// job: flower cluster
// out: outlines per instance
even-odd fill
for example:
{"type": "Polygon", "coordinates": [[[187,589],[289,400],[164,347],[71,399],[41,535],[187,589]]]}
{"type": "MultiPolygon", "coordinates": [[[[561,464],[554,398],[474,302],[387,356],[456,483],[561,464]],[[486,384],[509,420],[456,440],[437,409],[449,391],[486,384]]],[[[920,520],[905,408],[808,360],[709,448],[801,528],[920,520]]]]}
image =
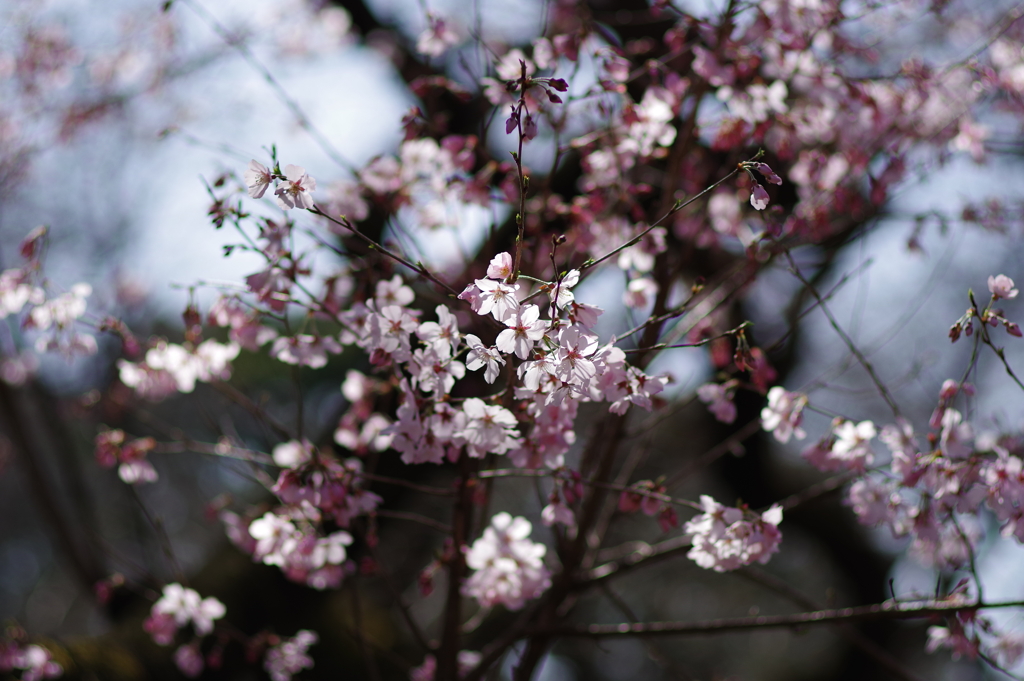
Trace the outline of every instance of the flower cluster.
{"type": "MultiPolygon", "coordinates": [[[[428,654],[421,665],[411,670],[409,675],[410,681],[434,681],[436,673],[437,661],[433,655],[428,654]]],[[[480,652],[467,650],[458,651],[457,660],[458,669],[457,673],[460,678],[476,667],[482,656],[480,652]]]]}
{"type": "Polygon", "coordinates": [[[309,647],[318,642],[318,636],[315,632],[308,630],[300,630],[294,637],[284,640],[268,649],[264,658],[264,668],[273,681],[290,681],[294,675],[305,669],[312,668],[315,664],[307,652],[309,647]]]}
{"type": "Polygon", "coordinates": [[[726,507],[707,495],[701,495],[701,503],[704,513],[688,521],[683,528],[684,532],[692,538],[693,546],[686,555],[703,568],[722,572],[736,569],[755,562],[767,563],[773,553],[778,551],[782,536],[778,526],[782,519],[782,508],[776,504],[760,515],[747,509],[726,507]]]}
{"type": "Polygon", "coordinates": [[[41,646],[33,644],[25,644],[14,640],[6,642],[0,642],[0,672],[10,672],[14,670],[20,670],[20,680],[25,681],[37,681],[61,677],[64,671],[60,664],[53,660],[51,653],[41,646]]]}
{"type": "Polygon", "coordinates": [[[177,392],[189,393],[193,391],[197,381],[209,382],[229,379],[231,374],[231,361],[237,357],[241,347],[236,343],[223,344],[211,339],[194,346],[181,345],[159,341],[147,351],[144,361],[135,363],[123,359],[118,361],[119,375],[122,383],[135,390],[136,394],[146,399],[157,401],[177,392]]]}
{"type": "Polygon", "coordinates": [[[156,447],[156,440],[150,437],[136,439],[126,442],[125,433],[121,430],[105,430],[95,437],[95,455],[98,465],[108,468],[118,464],[118,475],[126,484],[155,483],[159,476],[151,463],[145,455],[156,447]]]}
{"type": "Polygon", "coordinates": [[[157,644],[164,646],[171,644],[178,630],[187,626],[191,623],[196,634],[201,637],[211,633],[214,627],[214,621],[223,617],[226,611],[225,606],[214,597],[203,598],[195,591],[176,583],[165,585],[161,598],[154,603],[149,616],[144,624],[144,628],[153,638],[157,644]]]}
{"type": "Polygon", "coordinates": [[[325,527],[326,520],[341,528],[347,528],[354,517],[373,513],[381,500],[379,496],[362,488],[360,476],[363,464],[355,458],[340,463],[323,452],[317,452],[307,441],[281,443],[274,449],[273,460],[282,469],[272,490],[283,504],[250,522],[229,511],[222,512],[221,517],[233,542],[259,562],[279,567],[289,579],[319,589],[336,588],[350,569],[346,548],[354,539],[345,529],[328,532],[325,527]]]}
{"type": "Polygon", "coordinates": [[[511,610],[520,610],[525,602],[538,596],[551,585],[550,574],[542,560],[546,552],[546,546],[528,540],[533,526],[527,519],[502,512],[494,516],[482,535],[466,552],[466,563],[474,572],[463,585],[461,593],[476,599],[482,607],[488,608],[500,604],[511,610]]]}

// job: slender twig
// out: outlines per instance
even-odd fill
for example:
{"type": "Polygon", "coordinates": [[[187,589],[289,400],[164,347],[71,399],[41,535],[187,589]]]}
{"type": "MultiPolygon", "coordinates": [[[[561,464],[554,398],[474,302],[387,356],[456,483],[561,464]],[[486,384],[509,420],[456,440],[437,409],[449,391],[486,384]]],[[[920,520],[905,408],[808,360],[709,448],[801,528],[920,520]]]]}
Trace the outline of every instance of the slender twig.
{"type": "MultiPolygon", "coordinates": [[[[609,482],[585,478],[581,481],[584,485],[606,490],[634,493],[638,495],[653,498],[664,502],[699,510],[703,508],[700,504],[687,499],[677,498],[664,494],[637,488],[618,482],[609,482]]],[[[497,469],[479,472],[476,477],[482,479],[489,479],[511,477],[527,477],[534,478],[557,477],[557,473],[553,471],[526,469],[497,469]]]]}
{"type": "Polygon", "coordinates": [[[421,485],[401,479],[362,471],[353,473],[356,476],[368,480],[402,487],[423,493],[438,496],[452,497],[457,494],[454,490],[421,485]]]}
{"type": "Polygon", "coordinates": [[[643,231],[631,239],[596,259],[589,260],[580,266],[581,280],[586,271],[616,255],[620,252],[638,243],[650,232],[671,216],[699,199],[733,177],[740,171],[738,167],[720,179],[686,201],[678,201],[661,217],[650,225],[643,231]]]}
{"type": "Polygon", "coordinates": [[[265,65],[260,62],[241,38],[235,35],[195,0],[180,0],[186,5],[222,39],[225,44],[235,49],[252,68],[260,74],[277,95],[280,100],[292,113],[301,127],[306,130],[327,156],[340,166],[351,170],[354,166],[335,148],[324,134],[316,127],[297,102],[285,89],[265,65]]]}
{"type": "Polygon", "coordinates": [[[838,609],[829,609],[786,615],[762,615],[749,617],[725,618],[691,622],[661,622],[579,625],[538,628],[525,632],[527,636],[534,635],[597,638],[672,635],[698,635],[734,631],[787,627],[797,627],[842,622],[917,619],[983,609],[1024,607],[1024,601],[1012,601],[991,603],[958,601],[950,602],[927,600],[914,602],[887,601],[883,603],[838,609]]]}
{"type": "Polygon", "coordinates": [[[787,249],[785,256],[791,266],[790,270],[810,292],[818,302],[820,307],[830,324],[859,362],[864,368],[897,419],[903,418],[898,405],[888,389],[875,370],[872,364],[863,354],[849,335],[844,331],[815,287],[804,277],[789,251],[787,249]]]}
{"type": "MultiPolygon", "coordinates": [[[[373,250],[377,251],[410,269],[434,283],[453,296],[458,296],[459,292],[454,289],[431,273],[422,263],[413,263],[402,256],[388,249],[360,231],[344,217],[340,220],[333,217],[324,212],[318,207],[314,206],[309,212],[320,216],[342,227],[357,237],[373,250]]],[[[344,256],[341,251],[318,236],[314,235],[320,244],[344,256]]]]}
{"type": "Polygon", "coordinates": [[[419,514],[394,510],[378,509],[374,512],[379,516],[415,522],[439,531],[446,534],[450,534],[452,530],[450,526],[419,514]]]}
{"type": "Polygon", "coordinates": [[[375,544],[367,541],[366,545],[377,566],[378,573],[382,576],[410,631],[419,646],[424,650],[432,649],[424,633],[412,616],[411,610],[409,605],[395,581],[393,575],[386,569],[381,561],[375,544]]]}

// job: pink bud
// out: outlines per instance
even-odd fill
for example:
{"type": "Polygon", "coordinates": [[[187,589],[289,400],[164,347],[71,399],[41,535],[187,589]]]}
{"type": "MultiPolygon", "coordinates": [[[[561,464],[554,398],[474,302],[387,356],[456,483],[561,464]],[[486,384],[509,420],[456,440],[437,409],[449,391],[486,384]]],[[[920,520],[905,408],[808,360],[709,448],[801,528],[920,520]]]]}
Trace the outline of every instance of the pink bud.
{"type": "Polygon", "coordinates": [[[782,180],[766,163],[756,163],[755,166],[756,170],[769,182],[773,184],[780,185],[782,184],[782,180]]]}
{"type": "Polygon", "coordinates": [[[769,196],[765,189],[758,183],[754,183],[754,185],[750,199],[751,205],[758,210],[762,210],[766,208],[769,202],[769,196]]]}
{"type": "Polygon", "coordinates": [[[639,495],[627,490],[621,493],[618,506],[620,512],[627,513],[631,513],[636,512],[640,508],[642,497],[639,495]]]}
{"type": "Polygon", "coordinates": [[[658,522],[663,532],[668,532],[679,524],[677,515],[675,509],[670,506],[666,506],[659,515],[658,522]]]}

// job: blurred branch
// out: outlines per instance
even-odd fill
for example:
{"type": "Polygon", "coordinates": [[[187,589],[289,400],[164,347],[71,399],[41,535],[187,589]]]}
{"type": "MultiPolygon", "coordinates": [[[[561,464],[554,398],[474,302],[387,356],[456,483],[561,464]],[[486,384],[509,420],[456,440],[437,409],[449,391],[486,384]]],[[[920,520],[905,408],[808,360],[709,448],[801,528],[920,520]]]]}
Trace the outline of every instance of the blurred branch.
{"type": "Polygon", "coordinates": [[[529,633],[533,635],[600,638],[611,637],[708,634],[732,631],[786,627],[798,627],[821,624],[883,620],[897,620],[926,618],[982,609],[1024,607],[1024,601],[1016,601],[989,603],[975,603],[930,601],[906,602],[888,601],[883,603],[849,608],[820,610],[789,615],[760,616],[716,619],[692,622],[655,622],[632,624],[585,625],[536,628],[529,633]]]}

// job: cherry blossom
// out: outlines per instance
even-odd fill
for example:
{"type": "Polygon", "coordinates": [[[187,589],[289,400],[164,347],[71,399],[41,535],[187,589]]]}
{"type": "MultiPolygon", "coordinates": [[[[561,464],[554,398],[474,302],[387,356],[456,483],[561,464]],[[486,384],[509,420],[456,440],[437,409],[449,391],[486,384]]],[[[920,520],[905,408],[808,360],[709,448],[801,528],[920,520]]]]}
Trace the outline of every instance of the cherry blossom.
{"type": "Polygon", "coordinates": [[[624,304],[628,307],[640,310],[646,309],[653,305],[654,299],[657,294],[659,288],[656,282],[650,277],[641,277],[630,281],[624,294],[623,299],[624,304]]]}
{"type": "Polygon", "coordinates": [[[430,347],[443,357],[448,357],[458,349],[461,337],[459,332],[457,320],[448,307],[444,305],[439,305],[434,309],[438,316],[438,322],[422,322],[416,330],[417,337],[430,345],[430,347]]]}
{"type": "Polygon", "coordinates": [[[305,669],[313,668],[314,662],[307,652],[310,647],[318,642],[318,634],[310,630],[300,630],[294,637],[286,639],[268,649],[264,658],[264,669],[273,681],[290,681],[294,675],[305,669]]]}
{"type": "Polygon", "coordinates": [[[792,436],[799,440],[806,438],[806,433],[800,428],[803,410],[807,404],[807,396],[800,393],[789,392],[780,386],[775,386],[768,391],[768,403],[761,413],[762,425],[765,430],[772,433],[776,440],[782,443],[787,443],[792,436]]]}
{"type": "Polygon", "coordinates": [[[589,333],[577,325],[571,325],[562,329],[559,335],[559,345],[555,355],[554,374],[566,383],[582,386],[587,383],[596,375],[597,369],[592,358],[598,349],[598,336],[589,333]]]}
{"type": "Polygon", "coordinates": [[[460,40],[458,35],[444,19],[427,14],[428,26],[419,36],[416,46],[417,51],[427,56],[434,57],[439,57],[452,47],[458,44],[460,40]]]}
{"type": "MultiPolygon", "coordinates": [[[[437,661],[434,655],[429,654],[425,656],[424,663],[410,671],[410,681],[434,681],[436,672],[437,661]]],[[[464,650],[458,652],[457,656],[458,674],[460,677],[465,675],[479,664],[482,654],[476,651],[464,650]]]]}
{"type": "Polygon", "coordinates": [[[491,279],[502,281],[507,280],[512,274],[513,260],[511,255],[505,251],[493,257],[487,268],[487,277],[491,279]]]}
{"type": "Polygon", "coordinates": [[[708,495],[701,495],[701,503],[704,513],[687,522],[683,529],[686,534],[692,537],[693,545],[687,555],[701,567],[721,572],[736,569],[754,562],[767,563],[772,555],[778,551],[782,536],[777,527],[782,519],[782,508],[776,504],[762,514],[721,505],[708,495]]]}
{"type": "Polygon", "coordinates": [[[484,346],[478,337],[472,334],[467,334],[465,339],[469,350],[465,367],[474,371],[485,367],[485,381],[490,384],[494,383],[500,371],[500,366],[504,365],[505,361],[497,349],[484,346]]]}
{"type": "Polygon", "coordinates": [[[504,511],[494,516],[482,535],[466,552],[466,565],[475,571],[463,585],[462,594],[476,599],[482,607],[492,607],[500,604],[511,610],[519,610],[529,601],[544,592],[551,585],[550,574],[543,562],[546,546],[528,540],[532,527],[531,523],[523,517],[513,517],[504,511]]]}
{"type": "Polygon", "coordinates": [[[503,322],[510,318],[519,307],[517,295],[520,284],[508,285],[488,279],[478,279],[474,282],[479,292],[480,307],[476,312],[481,315],[491,314],[497,321],[503,322]]]}
{"type": "Polygon", "coordinates": [[[272,453],[272,457],[276,465],[283,468],[297,468],[311,460],[313,456],[312,450],[312,446],[306,439],[301,442],[293,440],[275,446],[272,453]]]}
{"type": "Polygon", "coordinates": [[[308,175],[303,167],[290,164],[284,167],[284,172],[286,180],[275,190],[276,202],[282,209],[301,208],[310,210],[315,206],[310,192],[316,190],[316,180],[308,175]]]}
{"type": "Polygon", "coordinates": [[[856,424],[850,421],[843,421],[833,428],[835,439],[831,446],[825,449],[811,448],[805,451],[804,456],[819,469],[827,471],[841,468],[862,471],[873,462],[874,456],[869,444],[878,432],[872,422],[866,421],[856,424]]]}
{"type": "Polygon", "coordinates": [[[9,672],[13,669],[21,670],[20,678],[24,681],[38,681],[42,679],[63,677],[64,670],[60,664],[53,660],[52,654],[44,647],[33,644],[23,645],[17,642],[12,642],[7,644],[0,644],[0,671],[9,672]]]}
{"type": "Polygon", "coordinates": [[[414,293],[410,287],[406,285],[401,276],[396,274],[389,280],[381,280],[376,283],[375,290],[374,299],[379,309],[383,309],[388,306],[396,306],[405,307],[409,305],[414,301],[415,297],[414,293]]]}
{"type": "Polygon", "coordinates": [[[466,418],[465,425],[458,434],[465,439],[467,453],[470,457],[481,458],[488,453],[504,454],[519,443],[515,417],[508,410],[496,405],[488,405],[478,398],[469,398],[464,402],[462,410],[466,418]]]}
{"type": "Polygon", "coordinates": [[[735,420],[737,413],[736,406],[732,400],[734,385],[709,383],[697,388],[697,394],[699,399],[708,405],[709,411],[720,421],[724,423],[731,423],[735,420]]]}
{"type": "Polygon", "coordinates": [[[203,636],[213,631],[214,621],[223,617],[226,611],[225,606],[214,597],[202,598],[196,591],[184,587],[177,583],[165,585],[161,598],[152,607],[147,626],[158,644],[165,645],[171,643],[165,626],[157,623],[162,622],[169,622],[173,628],[180,629],[191,623],[197,634],[203,636]]]}
{"type": "Polygon", "coordinates": [[[754,182],[750,198],[750,202],[753,207],[758,210],[764,210],[768,205],[770,199],[768,193],[761,184],[754,182]]]}
{"type": "Polygon", "coordinates": [[[245,183],[247,187],[249,196],[257,199],[262,198],[266,190],[273,180],[273,174],[270,169],[253,159],[250,163],[244,175],[245,183]]]}
{"type": "Polygon", "coordinates": [[[0,318],[19,313],[26,304],[41,305],[45,300],[45,291],[29,284],[29,274],[21,269],[9,269],[0,273],[0,318]]]}
{"type": "Polygon", "coordinates": [[[498,335],[495,346],[498,350],[507,354],[514,354],[521,359],[527,359],[532,351],[535,342],[541,339],[546,334],[547,325],[539,319],[540,313],[539,307],[535,305],[520,306],[504,323],[509,327],[498,335]]]}
{"type": "Polygon", "coordinates": [[[1014,299],[1019,292],[1015,287],[1013,280],[1003,274],[988,277],[988,287],[994,298],[1014,299]]]}
{"type": "Polygon", "coordinates": [[[432,348],[414,350],[407,367],[412,375],[412,385],[426,392],[435,393],[439,396],[450,393],[456,381],[464,376],[466,368],[463,363],[453,359],[449,359],[432,348]]]}
{"type": "Polygon", "coordinates": [[[549,504],[542,509],[541,517],[543,524],[550,527],[557,523],[561,524],[571,529],[576,527],[576,522],[575,515],[571,509],[563,503],[559,497],[555,496],[550,499],[549,504]]]}
{"type": "Polygon", "coordinates": [[[205,665],[204,659],[198,645],[198,642],[194,642],[180,646],[173,655],[174,664],[182,674],[190,678],[196,678],[203,672],[205,665]]]}

